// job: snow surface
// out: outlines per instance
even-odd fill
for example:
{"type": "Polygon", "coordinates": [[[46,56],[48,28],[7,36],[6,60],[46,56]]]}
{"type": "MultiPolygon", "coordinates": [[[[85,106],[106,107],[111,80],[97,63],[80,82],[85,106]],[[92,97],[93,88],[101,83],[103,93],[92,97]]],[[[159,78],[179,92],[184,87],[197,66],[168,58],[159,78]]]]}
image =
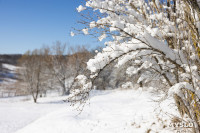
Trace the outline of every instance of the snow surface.
{"type": "Polygon", "coordinates": [[[3,80],[7,80],[8,84],[10,82],[14,82],[17,80],[15,80],[17,68],[18,69],[20,68],[13,65],[7,64],[2,64],[2,67],[5,69],[7,69],[7,71],[0,71],[0,75],[5,79],[3,80]]]}
{"type": "Polygon", "coordinates": [[[7,86],[14,84],[17,80],[16,81],[17,76],[16,73],[17,69],[18,69],[20,68],[13,65],[7,64],[2,64],[2,67],[6,70],[1,70],[0,73],[0,91],[5,90],[6,90],[7,86]]]}
{"type": "Polygon", "coordinates": [[[16,71],[19,67],[13,66],[15,65],[7,64],[2,64],[3,68],[6,68],[12,71],[16,71]]]}
{"type": "MultiPolygon", "coordinates": [[[[11,104],[0,103],[0,105],[4,109],[0,111],[1,119],[0,121],[5,125],[0,124],[0,131],[3,131],[3,133],[10,133],[18,129],[23,128],[16,133],[142,133],[146,132],[151,128],[151,132],[168,133],[173,132],[171,128],[165,126],[169,125],[170,119],[168,115],[163,115],[166,113],[161,113],[157,103],[153,102],[152,95],[148,92],[132,90],[115,90],[113,91],[93,91],[91,100],[89,105],[86,105],[82,113],[80,115],[74,108],[69,106],[69,104],[58,104],[60,103],[58,99],[51,99],[53,103],[49,102],[50,99],[46,98],[46,102],[43,101],[38,104],[32,104],[29,102],[22,102],[11,104]],[[53,110],[57,110],[53,112],[53,110]],[[25,125],[29,125],[25,127],[25,125]],[[37,120],[35,119],[40,118],[37,120]]],[[[172,100],[168,100],[161,105],[162,109],[171,113],[176,112],[174,108],[171,104],[172,100]]]]}
{"type": "Polygon", "coordinates": [[[38,104],[34,104],[32,99],[30,102],[30,97],[16,97],[14,98],[0,98],[0,133],[13,133],[27,125],[39,118],[51,112],[61,108],[67,108],[66,103],[63,104],[62,100],[60,100],[64,98],[62,97],[58,97],[60,98],[53,97],[45,99],[39,99],[39,103],[38,104]]]}

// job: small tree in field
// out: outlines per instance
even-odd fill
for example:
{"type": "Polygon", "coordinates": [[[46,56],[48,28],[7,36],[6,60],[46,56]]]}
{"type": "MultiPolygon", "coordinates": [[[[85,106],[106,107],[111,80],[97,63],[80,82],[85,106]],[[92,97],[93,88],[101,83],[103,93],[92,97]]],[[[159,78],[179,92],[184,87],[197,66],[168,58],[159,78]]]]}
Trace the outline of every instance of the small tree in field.
{"type": "Polygon", "coordinates": [[[45,79],[44,75],[42,73],[43,68],[44,70],[43,60],[42,51],[37,49],[31,52],[29,51],[24,54],[19,61],[20,65],[21,65],[22,69],[20,69],[22,77],[22,78],[26,84],[27,89],[32,96],[33,98],[35,103],[36,103],[40,92],[42,91],[42,87],[45,79]]]}
{"type": "Polygon", "coordinates": [[[79,87],[74,89],[72,94],[69,100],[73,103],[77,103],[84,104],[88,98],[90,92],[93,87],[93,83],[100,73],[112,62],[117,61],[116,67],[122,67],[127,61],[132,61],[131,66],[127,68],[127,74],[132,75],[136,74],[140,75],[138,82],[143,81],[148,82],[153,80],[153,77],[160,80],[164,84],[170,95],[174,96],[178,109],[183,118],[186,116],[190,118],[194,123],[193,132],[200,132],[200,105],[198,101],[200,100],[200,41],[200,9],[197,0],[165,0],[161,1],[157,0],[88,0],[85,5],[82,5],[77,8],[78,12],[83,12],[84,19],[80,23],[84,24],[86,28],[77,31],[96,36],[101,42],[104,38],[106,47],[93,58],[87,62],[87,68],[92,72],[89,78],[83,75],[79,75],[77,79],[79,82],[79,87]]]}

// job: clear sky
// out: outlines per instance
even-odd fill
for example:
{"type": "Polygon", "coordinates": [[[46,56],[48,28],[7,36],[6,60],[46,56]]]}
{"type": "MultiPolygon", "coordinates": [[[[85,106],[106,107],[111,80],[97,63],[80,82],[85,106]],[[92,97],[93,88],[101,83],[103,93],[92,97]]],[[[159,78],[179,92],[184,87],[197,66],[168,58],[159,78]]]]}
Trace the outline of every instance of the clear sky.
{"type": "Polygon", "coordinates": [[[96,40],[90,36],[86,36],[80,35],[72,37],[70,35],[70,31],[72,27],[79,26],[75,23],[80,19],[80,17],[75,9],[80,5],[82,0],[0,0],[0,54],[9,53],[7,54],[23,53],[28,50],[33,50],[33,49],[42,47],[42,45],[52,45],[56,40],[60,41],[64,43],[65,42],[71,45],[89,45],[93,48],[99,45],[96,40]]]}

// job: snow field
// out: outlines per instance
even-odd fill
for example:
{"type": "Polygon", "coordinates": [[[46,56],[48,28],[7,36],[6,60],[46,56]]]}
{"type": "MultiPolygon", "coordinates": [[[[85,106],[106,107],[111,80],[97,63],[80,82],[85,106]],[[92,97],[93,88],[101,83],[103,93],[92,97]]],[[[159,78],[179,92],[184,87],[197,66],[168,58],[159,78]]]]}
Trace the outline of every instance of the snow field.
{"type": "MultiPolygon", "coordinates": [[[[169,133],[174,131],[167,126],[170,122],[170,117],[163,112],[160,112],[157,102],[153,102],[152,95],[148,92],[144,91],[126,90],[120,90],[116,91],[93,91],[91,100],[89,105],[86,105],[82,113],[80,115],[74,108],[69,106],[69,104],[65,104],[65,108],[58,108],[57,110],[42,117],[17,132],[18,133],[144,133],[148,131],[154,132],[165,133],[169,133]]],[[[163,106],[165,110],[172,113],[176,113],[175,108],[169,106],[172,100],[168,100],[159,106],[163,106]]]]}
{"type": "Polygon", "coordinates": [[[31,123],[37,119],[53,111],[57,110],[61,108],[67,108],[67,107],[66,103],[63,103],[61,99],[63,99],[63,97],[59,97],[59,98],[54,97],[43,99],[39,99],[39,103],[37,104],[33,103],[33,100],[30,101],[31,98],[29,97],[17,97],[13,98],[0,98],[0,133],[13,133],[31,123]]]}

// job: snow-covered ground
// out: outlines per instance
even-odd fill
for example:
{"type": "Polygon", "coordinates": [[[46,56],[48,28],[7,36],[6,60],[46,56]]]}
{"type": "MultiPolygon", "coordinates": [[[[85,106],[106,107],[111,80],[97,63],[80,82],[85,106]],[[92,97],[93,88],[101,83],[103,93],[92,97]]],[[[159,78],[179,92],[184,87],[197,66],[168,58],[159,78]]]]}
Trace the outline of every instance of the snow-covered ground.
{"type": "Polygon", "coordinates": [[[19,67],[9,64],[2,64],[2,68],[0,70],[0,99],[1,97],[5,97],[14,96],[16,94],[16,90],[12,89],[15,88],[15,83],[16,83],[18,79],[17,78],[17,69],[19,69],[19,67]]]}
{"type": "Polygon", "coordinates": [[[44,99],[40,99],[38,104],[34,104],[32,100],[30,102],[30,97],[17,97],[13,98],[0,98],[0,133],[13,133],[27,125],[39,118],[53,111],[55,111],[61,108],[67,108],[66,103],[63,103],[62,100],[65,97],[61,97],[57,98],[55,97],[44,99]]]}
{"type": "Polygon", "coordinates": [[[19,69],[19,67],[9,64],[2,64],[3,68],[4,68],[8,69],[12,71],[17,71],[15,70],[19,69]]]}
{"type": "Polygon", "coordinates": [[[4,69],[0,70],[0,85],[6,84],[9,85],[7,84],[11,84],[15,82],[16,82],[16,72],[19,67],[13,65],[7,64],[2,64],[2,68],[4,69]]]}
{"type": "Polygon", "coordinates": [[[93,91],[90,101],[88,106],[87,104],[81,114],[68,104],[61,101],[67,97],[54,97],[44,98],[39,100],[39,104],[35,104],[30,101],[25,101],[19,100],[16,102],[11,98],[5,100],[0,100],[0,129],[1,133],[12,133],[16,131],[19,133],[144,133],[148,131],[155,132],[159,132],[168,133],[173,132],[171,127],[168,126],[171,121],[172,114],[166,114],[165,111],[169,113],[176,113],[172,115],[176,115],[177,112],[172,104],[173,100],[169,99],[158,106],[158,103],[154,102],[155,96],[152,96],[152,94],[146,91],[132,90],[112,90],[108,91],[93,91]],[[160,105],[164,109],[160,113],[160,105]]]}

